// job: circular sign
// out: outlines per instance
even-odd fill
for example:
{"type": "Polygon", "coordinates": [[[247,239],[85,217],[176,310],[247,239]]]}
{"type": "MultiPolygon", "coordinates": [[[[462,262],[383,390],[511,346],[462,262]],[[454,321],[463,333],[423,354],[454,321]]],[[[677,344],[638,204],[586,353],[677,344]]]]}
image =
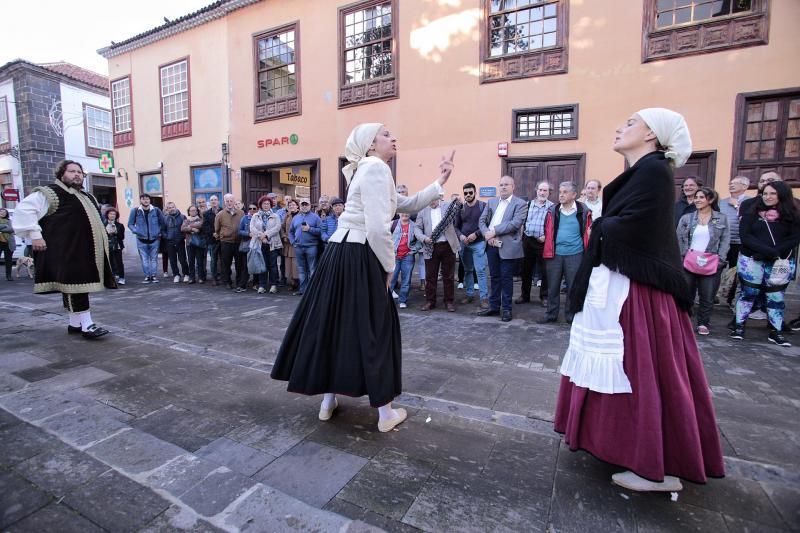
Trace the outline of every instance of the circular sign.
{"type": "Polygon", "coordinates": [[[291,144],[295,145],[296,144],[299,142],[299,138],[297,134],[291,134],[289,139],[291,144]]]}
{"type": "Polygon", "coordinates": [[[1,195],[4,200],[9,201],[15,201],[13,202],[19,201],[20,196],[18,189],[4,189],[1,195]]]}

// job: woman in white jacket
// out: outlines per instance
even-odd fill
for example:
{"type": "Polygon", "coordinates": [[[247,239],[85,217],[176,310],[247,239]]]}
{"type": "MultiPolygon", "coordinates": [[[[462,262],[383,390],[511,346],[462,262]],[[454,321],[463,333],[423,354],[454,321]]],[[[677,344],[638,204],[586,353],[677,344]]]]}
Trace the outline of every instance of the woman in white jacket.
{"type": "Polygon", "coordinates": [[[396,212],[414,213],[422,209],[440,194],[453,169],[453,154],[441,162],[439,179],[412,197],[398,196],[388,162],[396,155],[396,140],[382,124],[366,123],[355,127],[346,142],[345,155],[350,163],[342,171],[349,185],[345,211],[339,218],[337,231],[333,234],[288,328],[271,373],[273,379],[288,381],[288,391],[311,395],[324,394],[319,414],[320,420],[329,420],[338,405],[336,394],[358,397],[368,395],[371,406],[379,409],[379,431],[386,433],[406,419],[405,409],[393,409],[391,402],[401,391],[401,343],[399,319],[389,288],[389,281],[396,265],[389,225],[396,212]]]}

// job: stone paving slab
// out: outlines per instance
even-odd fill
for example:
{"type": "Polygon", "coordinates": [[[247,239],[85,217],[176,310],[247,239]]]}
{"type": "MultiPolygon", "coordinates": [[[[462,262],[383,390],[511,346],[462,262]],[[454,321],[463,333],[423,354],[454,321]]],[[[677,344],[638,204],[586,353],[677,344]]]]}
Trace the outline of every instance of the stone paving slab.
{"type": "MultiPolygon", "coordinates": [[[[325,424],[316,419],[319,399],[285,393],[285,383],[270,381],[268,374],[279,339],[297,299],[287,295],[238,295],[210,287],[160,285],[100,293],[92,303],[114,333],[95,344],[65,336],[59,301],[45,297],[7,297],[22,287],[0,286],[0,299],[16,302],[6,310],[10,351],[40,359],[23,370],[44,368],[57,375],[42,380],[36,369],[27,381],[10,380],[4,393],[2,378],[13,375],[0,369],[0,407],[8,401],[10,409],[62,439],[70,417],[82,413],[85,419],[112,419],[118,424],[94,429],[107,443],[135,430],[154,439],[157,463],[151,470],[117,472],[164,500],[169,507],[141,527],[151,531],[232,529],[264,523],[267,530],[357,530],[371,526],[391,531],[537,531],[668,531],[678,528],[705,531],[783,531],[796,528],[800,471],[796,461],[800,430],[800,348],[783,349],[765,344],[765,324],[748,325],[748,341],[731,344],[717,326],[727,320],[724,309],[713,312],[714,334],[699,341],[719,418],[729,476],[702,486],[688,484],[675,503],[666,495],[639,495],[611,485],[610,475],[619,470],[580,452],[569,452],[552,429],[552,411],[560,377],[556,371],[570,332],[566,326],[543,326],[532,323],[544,312],[537,306],[515,306],[515,319],[507,324],[472,316],[464,305],[455,313],[414,311],[420,294],[412,295],[412,306],[400,313],[404,334],[404,393],[398,400],[412,416],[388,435],[376,431],[377,416],[364,399],[341,398],[335,417],[325,424]],[[347,478],[316,467],[317,484],[313,486],[316,455],[294,457],[305,449],[328,451],[355,471],[347,478]],[[200,299],[208,303],[208,314],[193,316],[190,325],[175,322],[175,301],[187,305],[200,299]],[[96,372],[97,381],[58,392],[47,387],[73,372],[96,372]],[[323,510],[258,482],[269,473],[282,481],[297,482],[294,491],[323,510]],[[192,493],[192,504],[218,514],[204,518],[181,498],[192,493]],[[135,309],[143,297],[155,303],[144,314],[135,309]]],[[[34,441],[10,468],[26,463],[46,468],[36,460],[58,453],[57,446],[34,441]]],[[[0,414],[0,432],[19,425],[0,414]]],[[[787,305],[796,309],[800,301],[792,295],[787,305]]],[[[113,454],[104,458],[120,469],[113,454]]]]}
{"type": "Polygon", "coordinates": [[[11,533],[38,533],[47,532],[70,533],[102,533],[104,530],[65,505],[54,502],[8,527],[4,531],[11,533]]]}
{"type": "Polygon", "coordinates": [[[102,461],[113,466],[118,469],[133,474],[139,474],[152,470],[185,453],[182,449],[172,444],[160,440],[153,436],[135,429],[127,429],[86,449],[88,453],[102,461]]]}

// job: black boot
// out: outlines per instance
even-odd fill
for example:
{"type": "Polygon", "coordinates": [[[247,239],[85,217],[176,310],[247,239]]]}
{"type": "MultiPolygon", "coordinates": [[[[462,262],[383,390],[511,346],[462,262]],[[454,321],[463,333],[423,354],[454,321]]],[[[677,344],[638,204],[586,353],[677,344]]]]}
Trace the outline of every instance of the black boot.
{"type": "Polygon", "coordinates": [[[744,324],[734,323],[732,330],[729,336],[730,338],[740,340],[744,339],[744,324]]]}

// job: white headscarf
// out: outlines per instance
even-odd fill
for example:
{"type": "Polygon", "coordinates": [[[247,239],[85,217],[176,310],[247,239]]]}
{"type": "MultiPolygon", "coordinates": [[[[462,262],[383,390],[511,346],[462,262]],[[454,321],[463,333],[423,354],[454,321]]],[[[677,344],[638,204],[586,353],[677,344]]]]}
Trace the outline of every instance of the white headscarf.
{"type": "Polygon", "coordinates": [[[688,127],[684,118],[681,114],[664,108],[647,108],[636,112],[655,134],[660,144],[666,149],[665,156],[674,161],[675,169],[683,166],[692,152],[692,143],[688,127]]]}
{"type": "Polygon", "coordinates": [[[345,145],[345,157],[350,163],[341,170],[348,184],[349,184],[360,160],[365,156],[383,125],[379,123],[364,123],[355,127],[350,134],[345,145]]]}

